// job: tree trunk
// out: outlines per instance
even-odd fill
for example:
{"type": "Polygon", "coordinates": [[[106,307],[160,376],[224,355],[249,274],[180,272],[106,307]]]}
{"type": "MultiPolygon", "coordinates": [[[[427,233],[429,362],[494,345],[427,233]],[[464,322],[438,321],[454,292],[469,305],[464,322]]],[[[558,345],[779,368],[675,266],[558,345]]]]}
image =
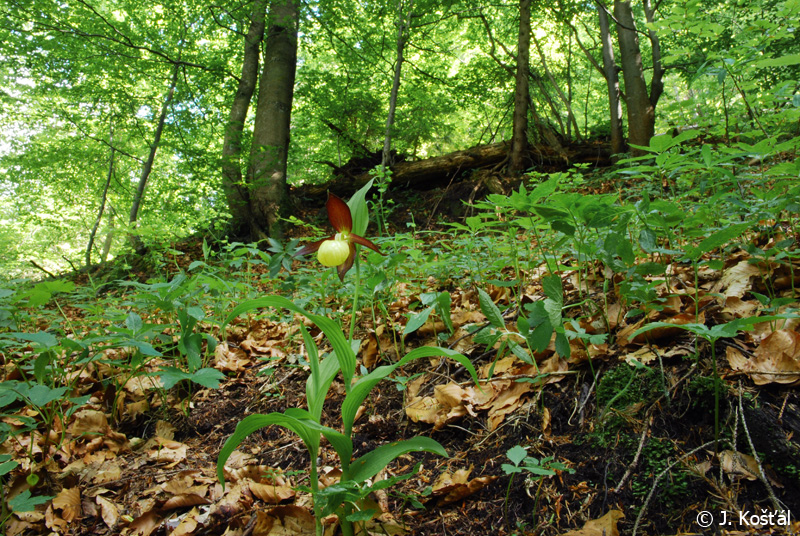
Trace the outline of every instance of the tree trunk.
{"type": "MultiPolygon", "coordinates": [[[[135,193],[131,209],[129,221],[131,225],[137,221],[138,213],[143,199],[146,186],[150,175],[165,123],[166,116],[168,112],[177,84],[180,67],[180,63],[174,63],[171,81],[169,89],[163,103],[148,158],[145,162],[140,177],[136,193],[135,193]]],[[[137,236],[132,234],[131,239],[134,246],[136,247],[141,243],[137,236]]]]}
{"type": "Polygon", "coordinates": [[[517,60],[515,102],[513,121],[513,127],[512,146],[510,156],[510,171],[517,173],[522,172],[527,167],[525,159],[527,152],[528,109],[529,87],[528,78],[529,74],[531,29],[530,22],[530,0],[520,0],[519,7],[520,15],[517,60]]]}
{"type": "Polygon", "coordinates": [[[646,20],[648,23],[648,34],[651,44],[653,72],[650,88],[650,101],[654,109],[656,107],[664,88],[663,83],[663,75],[665,71],[662,65],[661,56],[660,43],[657,32],[653,30],[654,16],[655,11],[650,0],[643,0],[643,4],[646,20]]]}
{"type": "Polygon", "coordinates": [[[397,37],[396,59],[393,82],[390,97],[389,110],[387,118],[381,165],[383,171],[389,164],[389,159],[391,148],[391,130],[393,125],[401,77],[401,70],[404,59],[404,50],[412,16],[413,4],[413,0],[410,0],[407,7],[407,15],[404,11],[403,0],[398,0],[398,9],[397,26],[398,30],[397,37]]]}
{"type": "Polygon", "coordinates": [[[114,239],[115,231],[116,213],[113,206],[109,206],[108,215],[108,227],[109,229],[105,237],[101,254],[100,262],[105,263],[108,258],[112,244],[114,239]]]}
{"type": "Polygon", "coordinates": [[[222,169],[223,187],[232,217],[232,230],[235,235],[241,236],[249,232],[251,217],[249,213],[249,195],[247,187],[243,180],[241,164],[242,136],[250,104],[257,84],[260,49],[265,30],[266,0],[255,0],[249,29],[245,39],[242,72],[230,111],[229,120],[225,130],[222,153],[222,169]]]}
{"type": "Polygon", "coordinates": [[[613,45],[610,33],[608,14],[603,6],[598,6],[598,13],[602,44],[603,72],[607,84],[610,119],[610,138],[612,154],[622,154],[626,149],[621,116],[622,112],[619,82],[619,69],[615,62],[613,45]]]}
{"type": "Polygon", "coordinates": [[[270,9],[270,17],[266,40],[266,51],[260,83],[248,177],[251,237],[255,239],[272,238],[281,238],[283,233],[281,217],[287,214],[289,209],[288,187],[286,179],[288,150],[290,138],[290,124],[297,56],[297,33],[299,12],[297,0],[273,0],[270,9]]]}
{"type": "Polygon", "coordinates": [[[94,243],[95,238],[105,210],[107,200],[107,196],[114,170],[115,158],[115,149],[113,141],[113,122],[109,128],[109,144],[110,148],[109,165],[106,182],[104,188],[98,213],[97,218],[91,230],[90,235],[85,254],[85,266],[88,268],[91,264],[91,253],[94,243]]]}
{"type": "MultiPolygon", "coordinates": [[[[655,109],[649,97],[645,79],[639,42],[630,2],[615,0],[614,5],[614,12],[617,23],[617,28],[625,91],[628,122],[628,138],[630,143],[647,147],[654,133],[655,121],[655,109]]],[[[640,150],[633,149],[634,154],[641,154],[640,150]]]]}
{"type": "Polygon", "coordinates": [[[566,138],[570,140],[570,125],[574,126],[577,138],[581,139],[579,127],[573,113],[569,100],[558,85],[553,75],[549,69],[545,56],[539,44],[539,43],[535,36],[531,38],[533,42],[541,61],[541,64],[554,89],[567,110],[567,115],[566,138]]]}

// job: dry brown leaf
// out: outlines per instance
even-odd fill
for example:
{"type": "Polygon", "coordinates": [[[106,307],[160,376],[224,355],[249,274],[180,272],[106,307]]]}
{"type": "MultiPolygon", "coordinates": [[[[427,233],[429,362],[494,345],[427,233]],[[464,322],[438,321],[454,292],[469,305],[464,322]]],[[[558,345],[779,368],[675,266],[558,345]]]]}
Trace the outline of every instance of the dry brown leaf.
{"type": "Polygon", "coordinates": [[[726,450],[719,453],[720,462],[724,471],[729,475],[740,476],[752,481],[757,480],[759,472],[758,464],[754,457],[741,453],[730,450],[726,450]]]}
{"type": "Polygon", "coordinates": [[[737,264],[725,270],[723,275],[717,283],[712,288],[712,292],[717,293],[724,289],[724,293],[725,297],[734,296],[741,298],[752,288],[752,283],[751,279],[761,275],[762,271],[756,264],[752,264],[747,260],[742,260],[737,264]]]}
{"type": "Polygon", "coordinates": [[[76,412],[72,423],[69,427],[69,431],[75,438],[85,434],[96,435],[103,435],[109,428],[107,417],[103,412],[89,409],[86,409],[76,412]]]}
{"type": "Polygon", "coordinates": [[[363,365],[370,371],[377,363],[379,359],[379,342],[376,333],[369,333],[367,339],[366,343],[363,344],[363,348],[360,353],[363,365]]]}
{"type": "Polygon", "coordinates": [[[458,419],[467,414],[468,410],[465,403],[466,391],[455,383],[444,385],[438,385],[434,387],[434,397],[414,397],[406,408],[406,413],[413,422],[423,422],[434,425],[435,430],[441,429],[445,425],[458,419]]]}
{"type": "Polygon", "coordinates": [[[105,524],[110,528],[114,528],[119,520],[119,510],[115,503],[99,495],[95,499],[97,504],[100,506],[100,510],[101,516],[105,524]]]}
{"type": "Polygon", "coordinates": [[[503,421],[506,415],[512,413],[522,405],[521,397],[539,387],[529,382],[512,382],[508,388],[498,393],[494,399],[479,409],[488,409],[488,427],[489,431],[495,430],[503,421]]]}
{"type": "Polygon", "coordinates": [[[737,296],[728,296],[725,300],[722,312],[732,315],[731,320],[737,318],[743,318],[751,316],[755,313],[758,308],[759,304],[753,301],[745,301],[737,296]]]}
{"type": "Polygon", "coordinates": [[[618,520],[624,518],[624,514],[618,510],[611,510],[600,518],[586,522],[582,529],[568,531],[561,536],[619,536],[619,531],[617,527],[618,520]]]}
{"type": "Polygon", "coordinates": [[[542,432],[545,437],[546,438],[550,436],[552,432],[551,423],[551,413],[549,409],[545,407],[542,412],[542,432]]]}
{"type": "Polygon", "coordinates": [[[156,461],[161,462],[165,462],[169,464],[168,466],[173,466],[186,459],[188,446],[184,444],[176,441],[168,440],[156,437],[156,444],[157,446],[148,450],[148,455],[156,461]]]}
{"type": "Polygon", "coordinates": [[[269,504],[278,504],[295,496],[295,492],[293,488],[289,486],[283,485],[268,484],[258,483],[250,481],[247,485],[251,493],[256,497],[269,504]]]}
{"type": "Polygon", "coordinates": [[[53,499],[52,503],[53,509],[58,509],[62,511],[61,517],[68,523],[80,518],[82,510],[81,507],[81,497],[79,488],[76,487],[72,488],[65,488],[53,499]]]}
{"type": "Polygon", "coordinates": [[[210,501],[205,497],[195,494],[184,494],[182,495],[174,496],[167,500],[162,506],[162,510],[166,511],[179,508],[183,508],[192,506],[210,504],[210,501]]]}
{"type": "Polygon", "coordinates": [[[478,491],[493,481],[501,477],[493,476],[478,477],[468,480],[468,478],[473,468],[471,465],[469,469],[461,469],[457,470],[453,473],[447,472],[441,474],[434,485],[432,495],[434,497],[438,497],[437,506],[441,506],[458,501],[478,491]]]}
{"type": "Polygon", "coordinates": [[[219,370],[225,372],[232,372],[236,373],[244,370],[252,363],[252,359],[248,356],[246,352],[240,348],[236,348],[230,349],[227,344],[223,342],[217,345],[213,362],[214,367],[219,370]]]}
{"type": "Polygon", "coordinates": [[[174,530],[170,532],[170,536],[185,536],[194,533],[200,523],[198,517],[200,514],[196,508],[193,509],[183,516],[183,518],[178,526],[174,530]]]}
{"type": "Polygon", "coordinates": [[[311,536],[315,534],[315,524],[313,516],[308,509],[293,505],[277,506],[264,514],[265,516],[259,516],[253,535],[270,536],[311,536]]]}
{"type": "Polygon", "coordinates": [[[800,384],[800,334],[791,330],[777,330],[761,341],[752,358],[748,359],[739,351],[728,346],[726,350],[726,356],[732,369],[747,374],[757,386],[772,383],[792,385],[800,384]]]}
{"type": "Polygon", "coordinates": [[[147,511],[132,522],[122,534],[124,535],[137,536],[149,536],[159,525],[161,523],[162,517],[154,511],[147,511]]]}

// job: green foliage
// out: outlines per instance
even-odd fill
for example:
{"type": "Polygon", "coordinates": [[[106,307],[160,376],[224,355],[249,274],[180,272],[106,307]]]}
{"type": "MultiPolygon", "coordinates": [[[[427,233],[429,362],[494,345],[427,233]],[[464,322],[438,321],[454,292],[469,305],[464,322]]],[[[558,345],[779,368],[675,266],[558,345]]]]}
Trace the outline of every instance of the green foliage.
{"type": "Polygon", "coordinates": [[[229,437],[220,452],[217,467],[218,478],[224,483],[224,464],[236,448],[245,438],[261,428],[272,425],[282,426],[299,435],[309,453],[311,466],[309,474],[318,534],[322,533],[321,518],[333,512],[338,515],[345,534],[352,534],[351,521],[363,521],[360,517],[352,517],[352,507],[360,511],[359,504],[373,489],[368,481],[397,457],[410,452],[426,451],[446,456],[446,452],[437,441],[424,437],[416,437],[408,440],[384,444],[352,461],[353,452],[352,433],[357,410],[378,383],[392,374],[394,370],[416,359],[438,356],[454,359],[466,368],[477,384],[476,371],[468,359],[460,354],[444,348],[424,347],[413,350],[394,364],[381,366],[360,377],[356,377],[356,356],[354,350],[359,344],[351,345],[334,321],[326,317],[309,313],[284,297],[272,296],[243,303],[234,309],[225,321],[225,326],[242,314],[257,309],[268,307],[279,307],[304,316],[324,333],[333,349],[330,354],[320,356],[316,343],[302,323],[300,327],[307,350],[310,372],[306,385],[306,399],[309,409],[291,408],[282,413],[249,415],[239,422],[233,435],[229,437]],[[317,479],[317,460],[321,439],[324,435],[339,456],[342,474],[338,485],[326,491],[320,490],[317,479]],[[334,379],[340,372],[346,393],[341,409],[342,432],[321,424],[323,406],[334,379]]]}

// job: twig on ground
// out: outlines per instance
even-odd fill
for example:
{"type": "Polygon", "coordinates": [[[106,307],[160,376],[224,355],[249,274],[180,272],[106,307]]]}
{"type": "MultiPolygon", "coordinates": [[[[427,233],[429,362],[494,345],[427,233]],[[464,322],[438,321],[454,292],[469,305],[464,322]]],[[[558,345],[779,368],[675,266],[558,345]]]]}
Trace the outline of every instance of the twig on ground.
{"type": "Polygon", "coordinates": [[[680,457],[670,464],[655,477],[653,484],[636,519],[632,533],[632,536],[635,536],[642,518],[652,497],[656,490],[659,482],[675,465],[697,452],[715,443],[716,441],[712,440],[703,444],[680,457]]]}
{"type": "MultiPolygon", "coordinates": [[[[739,413],[748,443],[751,449],[752,454],[757,464],[759,471],[758,475],[760,479],[765,486],[772,502],[774,510],[786,510],[786,507],[779,500],[776,496],[772,487],[767,479],[759,456],[756,450],[749,431],[743,410],[742,399],[742,389],[741,382],[739,382],[739,394],[738,399],[739,409],[739,413]]],[[[747,465],[741,460],[738,461],[745,467],[747,465]]],[[[738,457],[738,453],[734,447],[734,451],[738,457]]]]}

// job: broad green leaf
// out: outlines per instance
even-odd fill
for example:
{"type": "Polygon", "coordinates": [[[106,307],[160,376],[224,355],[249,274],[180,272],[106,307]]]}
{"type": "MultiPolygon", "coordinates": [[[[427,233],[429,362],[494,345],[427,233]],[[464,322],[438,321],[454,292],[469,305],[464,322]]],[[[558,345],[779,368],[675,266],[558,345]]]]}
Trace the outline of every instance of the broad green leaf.
{"type": "Polygon", "coordinates": [[[757,61],[753,64],[757,67],[771,67],[786,66],[800,64],[800,54],[788,54],[777,58],[768,58],[757,61]]]}
{"type": "Polygon", "coordinates": [[[542,277],[542,285],[545,295],[552,300],[560,304],[563,304],[563,284],[560,276],[556,275],[549,275],[542,277]]]}
{"type": "Polygon", "coordinates": [[[733,240],[739,236],[752,225],[749,221],[731,225],[716,232],[706,238],[696,247],[689,247],[686,251],[686,257],[693,260],[698,260],[703,254],[728,244],[733,240]]]}
{"type": "Polygon", "coordinates": [[[34,511],[37,505],[46,503],[51,500],[54,496],[31,496],[30,490],[25,490],[14,497],[8,500],[8,505],[12,511],[19,513],[26,512],[30,512],[34,511]]]}
{"type": "Polygon", "coordinates": [[[499,329],[505,329],[505,321],[500,311],[494,303],[491,297],[483,290],[478,288],[480,309],[492,326],[499,329]]]}
{"type": "Polygon", "coordinates": [[[351,429],[358,409],[377,383],[387,377],[396,369],[416,359],[432,357],[447,357],[455,360],[466,368],[476,385],[478,384],[477,372],[469,359],[457,352],[446,348],[425,346],[412,350],[397,362],[391,365],[386,365],[376,368],[368,374],[363,376],[354,384],[342,403],[342,420],[346,431],[351,429]]]}
{"type": "Polygon", "coordinates": [[[217,469],[218,480],[225,486],[224,469],[225,463],[233,452],[245,438],[260,429],[272,425],[279,425],[296,433],[303,441],[311,457],[315,459],[318,454],[320,438],[319,432],[310,429],[304,422],[292,417],[279,413],[274,412],[266,415],[260,414],[250,415],[241,420],[237,425],[232,435],[227,439],[218,456],[217,469]]]}
{"type": "Polygon", "coordinates": [[[67,387],[52,388],[45,385],[37,384],[29,388],[26,392],[22,392],[31,402],[34,405],[41,408],[54,401],[63,398],[67,390],[67,387]]]}
{"type": "Polygon", "coordinates": [[[425,324],[434,308],[434,306],[430,306],[418,313],[409,316],[406,326],[403,332],[403,337],[416,331],[425,324]]]}
{"type": "Polygon", "coordinates": [[[142,318],[137,314],[132,312],[126,317],[125,324],[128,329],[134,334],[135,334],[142,330],[143,324],[142,318]]]}
{"type": "Polygon", "coordinates": [[[356,370],[356,357],[337,323],[327,317],[311,314],[287,299],[280,296],[270,296],[245,302],[234,308],[223,323],[223,328],[240,315],[255,309],[271,307],[284,308],[304,316],[310,320],[322,330],[332,347],[341,369],[345,388],[349,388],[356,370]]]}
{"type": "Polygon", "coordinates": [[[347,203],[350,209],[353,222],[353,227],[352,232],[363,237],[369,224],[369,216],[367,204],[365,198],[366,194],[373,185],[374,179],[371,179],[360,189],[353,195],[347,203]]]}
{"type": "Polygon", "coordinates": [[[215,389],[219,388],[219,382],[227,377],[220,371],[216,369],[206,367],[195,371],[190,375],[188,379],[197,384],[210,389],[215,389]]]}
{"type": "Polygon", "coordinates": [[[447,457],[447,452],[438,442],[428,437],[421,436],[410,439],[383,445],[357,459],[351,464],[349,474],[343,475],[342,479],[348,479],[360,483],[370,479],[387,466],[392,461],[398,457],[410,452],[418,452],[425,451],[447,457]]]}
{"type": "Polygon", "coordinates": [[[46,349],[54,347],[58,345],[58,339],[51,334],[43,331],[40,331],[36,333],[14,333],[8,334],[20,340],[32,342],[46,349]]]}
{"type": "Polygon", "coordinates": [[[515,466],[520,464],[524,459],[528,457],[528,453],[526,449],[520,445],[516,445],[507,451],[506,456],[515,466]]]}

